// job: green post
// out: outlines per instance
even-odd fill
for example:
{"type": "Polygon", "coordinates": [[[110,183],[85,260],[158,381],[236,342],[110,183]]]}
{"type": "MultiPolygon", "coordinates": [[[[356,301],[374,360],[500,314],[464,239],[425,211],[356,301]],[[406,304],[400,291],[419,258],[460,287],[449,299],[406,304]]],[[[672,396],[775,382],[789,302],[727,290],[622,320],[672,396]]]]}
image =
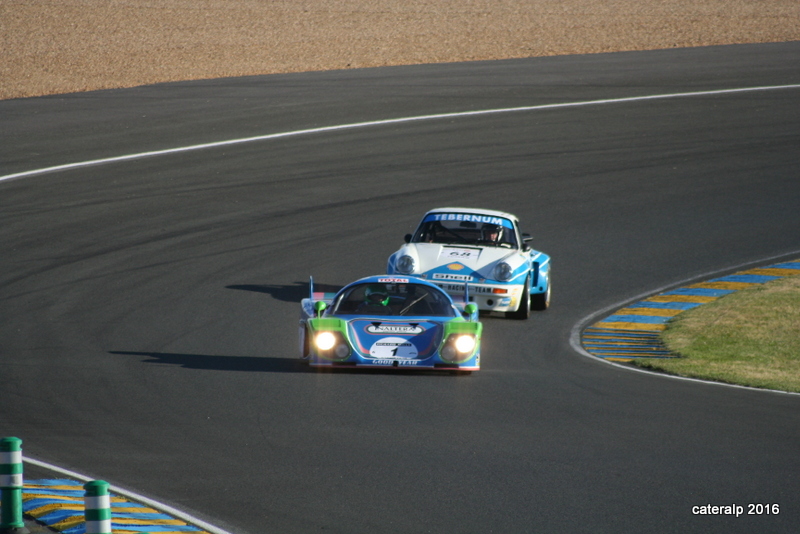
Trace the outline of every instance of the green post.
{"type": "Polygon", "coordinates": [[[22,513],[23,466],[21,445],[23,441],[15,437],[9,437],[0,440],[0,501],[2,501],[0,512],[0,534],[29,534],[29,530],[25,528],[22,513]]]}
{"type": "Polygon", "coordinates": [[[101,480],[89,481],[84,485],[85,493],[84,501],[85,503],[85,514],[86,534],[112,534],[110,496],[108,490],[109,484],[101,480]]]}

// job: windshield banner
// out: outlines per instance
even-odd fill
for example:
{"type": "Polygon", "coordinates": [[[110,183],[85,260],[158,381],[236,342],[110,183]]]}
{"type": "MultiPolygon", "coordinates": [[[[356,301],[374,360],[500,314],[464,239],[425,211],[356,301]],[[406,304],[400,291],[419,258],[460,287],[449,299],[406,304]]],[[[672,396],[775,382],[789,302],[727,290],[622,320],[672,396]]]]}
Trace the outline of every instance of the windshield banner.
{"type": "Polygon", "coordinates": [[[462,221],[486,224],[493,224],[502,226],[506,228],[513,228],[512,222],[507,219],[499,217],[486,215],[462,213],[436,213],[427,215],[423,222],[438,221],[462,221]]]}

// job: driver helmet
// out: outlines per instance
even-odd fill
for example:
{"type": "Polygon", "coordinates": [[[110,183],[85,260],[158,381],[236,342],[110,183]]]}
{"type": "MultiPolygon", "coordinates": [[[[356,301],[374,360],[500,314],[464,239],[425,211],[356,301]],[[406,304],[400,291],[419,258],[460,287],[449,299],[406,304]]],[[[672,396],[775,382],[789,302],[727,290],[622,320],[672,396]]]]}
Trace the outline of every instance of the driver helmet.
{"type": "Polygon", "coordinates": [[[485,224],[481,229],[482,235],[482,239],[486,241],[497,242],[501,242],[503,228],[501,226],[493,224],[485,224]],[[494,234],[494,237],[491,235],[494,234]]]}
{"type": "Polygon", "coordinates": [[[383,285],[370,285],[365,290],[364,299],[366,304],[381,305],[386,306],[389,302],[389,297],[388,293],[383,285]]]}

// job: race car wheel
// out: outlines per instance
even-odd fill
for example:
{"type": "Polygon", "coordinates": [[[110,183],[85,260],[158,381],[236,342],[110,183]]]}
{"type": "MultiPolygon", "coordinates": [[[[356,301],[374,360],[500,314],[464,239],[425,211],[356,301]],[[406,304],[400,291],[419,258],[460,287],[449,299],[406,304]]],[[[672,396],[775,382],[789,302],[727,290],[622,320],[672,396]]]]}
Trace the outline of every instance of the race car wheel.
{"type": "Polygon", "coordinates": [[[539,311],[547,310],[550,304],[551,292],[551,281],[552,280],[548,279],[548,284],[546,292],[544,293],[533,295],[531,301],[531,309],[539,311]]]}
{"type": "Polygon", "coordinates": [[[524,320],[529,318],[531,309],[531,298],[529,286],[530,281],[530,277],[527,277],[523,287],[523,293],[522,293],[518,309],[513,312],[507,312],[507,317],[524,320]]]}
{"type": "Polygon", "coordinates": [[[303,345],[301,359],[308,361],[308,357],[310,353],[310,345],[309,334],[307,328],[303,328],[304,333],[303,334],[303,345]]]}

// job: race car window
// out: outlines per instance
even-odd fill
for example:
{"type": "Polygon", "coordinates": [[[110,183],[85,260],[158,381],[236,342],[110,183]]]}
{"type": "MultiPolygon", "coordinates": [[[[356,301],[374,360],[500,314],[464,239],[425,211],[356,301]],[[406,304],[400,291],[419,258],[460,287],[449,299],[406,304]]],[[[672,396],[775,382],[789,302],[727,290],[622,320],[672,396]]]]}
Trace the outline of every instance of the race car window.
{"type": "Polygon", "coordinates": [[[510,248],[518,248],[516,233],[513,224],[507,219],[496,217],[471,216],[460,214],[436,214],[427,217],[418,228],[411,241],[415,243],[429,243],[492,246],[510,248]]]}
{"type": "Polygon", "coordinates": [[[380,315],[403,316],[427,316],[454,317],[456,313],[449,298],[445,293],[438,289],[420,284],[406,283],[366,283],[350,287],[335,300],[332,311],[332,315],[380,315]]]}

